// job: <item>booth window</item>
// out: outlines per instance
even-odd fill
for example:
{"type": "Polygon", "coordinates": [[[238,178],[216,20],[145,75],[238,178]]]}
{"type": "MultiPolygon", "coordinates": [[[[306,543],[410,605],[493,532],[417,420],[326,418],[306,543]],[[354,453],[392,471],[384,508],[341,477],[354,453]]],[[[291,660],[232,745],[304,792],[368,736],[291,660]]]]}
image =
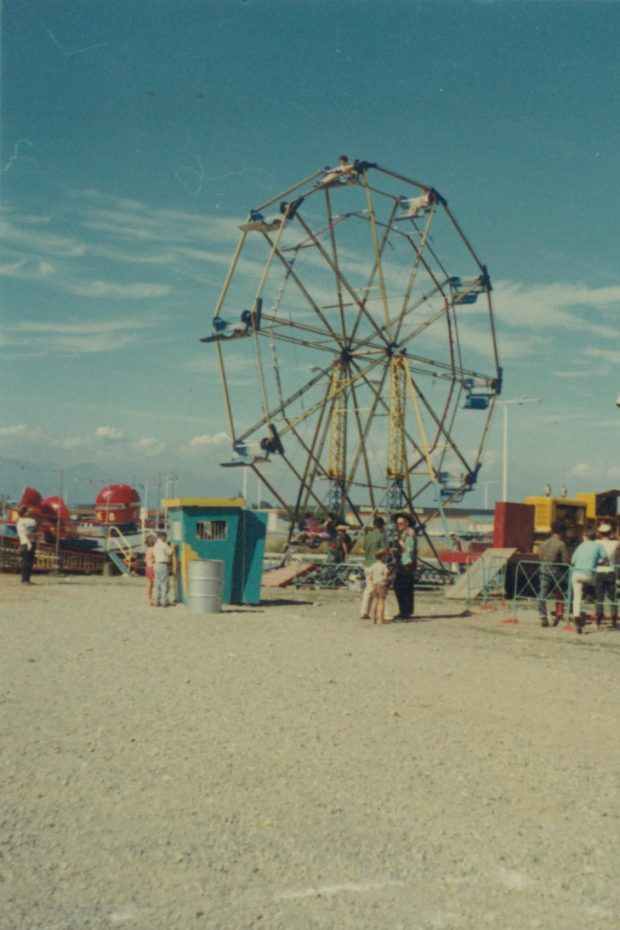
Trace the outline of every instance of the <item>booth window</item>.
{"type": "Polygon", "coordinates": [[[207,520],[205,521],[197,521],[196,526],[196,538],[205,541],[222,541],[227,539],[227,522],[220,520],[207,520]]]}

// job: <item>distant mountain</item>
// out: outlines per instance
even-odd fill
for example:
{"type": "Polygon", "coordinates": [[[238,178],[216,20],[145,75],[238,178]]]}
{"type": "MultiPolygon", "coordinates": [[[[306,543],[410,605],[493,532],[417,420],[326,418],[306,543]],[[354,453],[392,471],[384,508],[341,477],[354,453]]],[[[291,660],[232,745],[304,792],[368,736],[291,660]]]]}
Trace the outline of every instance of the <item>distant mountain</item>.
{"type": "Polygon", "coordinates": [[[211,471],[203,476],[188,472],[178,471],[173,474],[163,471],[154,475],[124,470],[121,462],[117,470],[102,467],[96,464],[85,462],[63,468],[48,463],[40,464],[12,459],[0,459],[0,497],[5,497],[11,502],[19,502],[26,487],[34,487],[44,497],[58,494],[72,506],[91,506],[101,488],[111,483],[128,483],[137,489],[143,502],[147,500],[149,507],[156,507],[161,499],[167,496],[198,497],[232,497],[241,495],[242,477],[238,474],[230,476],[225,469],[211,471]]]}

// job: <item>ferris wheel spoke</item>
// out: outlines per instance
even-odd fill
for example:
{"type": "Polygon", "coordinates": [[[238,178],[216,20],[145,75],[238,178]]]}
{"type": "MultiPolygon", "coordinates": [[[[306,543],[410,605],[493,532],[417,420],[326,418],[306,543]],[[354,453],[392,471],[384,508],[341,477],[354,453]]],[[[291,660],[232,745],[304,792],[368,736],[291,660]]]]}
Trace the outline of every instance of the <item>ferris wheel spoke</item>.
{"type": "MultiPolygon", "coordinates": [[[[403,297],[400,320],[400,325],[397,332],[399,337],[400,333],[405,317],[407,307],[418,276],[419,269],[422,264],[422,255],[427,243],[428,235],[436,208],[434,204],[427,216],[419,247],[414,246],[414,250],[416,257],[411,269],[407,286],[403,297]]],[[[435,284],[435,290],[441,291],[442,289],[436,278],[431,277],[435,284]]],[[[412,241],[409,237],[410,244],[413,245],[412,241]]]]}
{"type": "MultiPolygon", "coordinates": [[[[299,488],[296,508],[307,509],[311,489],[317,472],[322,473],[323,468],[321,464],[321,450],[326,438],[324,424],[328,418],[328,408],[326,404],[319,413],[310,443],[308,443],[298,431],[295,426],[291,424],[292,435],[296,438],[301,448],[306,454],[306,460],[301,482],[299,488]]],[[[322,477],[328,478],[326,471],[322,477]]]]}
{"type": "MultiPolygon", "coordinates": [[[[435,290],[442,290],[441,286],[422,255],[427,244],[428,233],[436,207],[435,203],[430,209],[420,243],[416,244],[411,235],[400,230],[394,226],[394,215],[399,203],[397,198],[393,205],[391,214],[387,222],[382,222],[374,219],[374,226],[385,227],[383,250],[391,235],[399,236],[403,238],[413,250],[416,256],[416,260],[409,274],[409,281],[402,299],[401,309],[399,314],[390,319],[386,328],[389,333],[394,325],[395,331],[394,341],[398,342],[401,326],[406,314],[410,308],[406,307],[417,276],[419,266],[422,265],[435,285],[435,290]]],[[[373,219],[369,217],[369,222],[373,225],[373,219]]]]}
{"type": "Polygon", "coordinates": [[[260,470],[256,464],[252,464],[250,467],[260,480],[262,484],[266,486],[269,491],[278,502],[280,506],[288,515],[292,522],[295,518],[295,509],[291,507],[289,503],[287,503],[284,497],[269,480],[264,471],[260,470]]]}
{"type": "Polygon", "coordinates": [[[411,185],[420,189],[428,189],[428,185],[388,169],[376,163],[375,166],[375,170],[394,179],[399,180],[406,184],[411,185]]]}
{"type": "Polygon", "coordinates": [[[323,464],[324,451],[329,441],[330,435],[330,420],[334,404],[326,403],[319,415],[310,444],[305,440],[297,430],[295,423],[290,425],[292,432],[307,455],[305,470],[301,477],[298,504],[299,508],[303,489],[303,509],[306,509],[311,498],[326,512],[331,509],[322,497],[315,491],[314,487],[317,480],[322,480],[327,484],[330,480],[330,467],[323,464]]]}
{"type": "MultiPolygon", "coordinates": [[[[396,201],[392,207],[392,211],[385,226],[383,237],[379,248],[375,255],[370,275],[364,291],[363,302],[365,308],[373,285],[374,279],[381,267],[381,260],[386,246],[389,242],[390,227],[394,217],[397,207],[396,201]]],[[[383,301],[384,305],[389,307],[389,298],[385,290],[385,282],[380,280],[379,286],[380,294],[380,299],[383,301]]],[[[362,320],[361,313],[354,324],[351,334],[352,341],[356,335],[357,330],[362,320]]],[[[388,339],[391,327],[388,316],[388,320],[384,325],[388,339]]],[[[376,226],[376,217],[374,220],[376,226]]]]}
{"type": "MultiPolygon", "coordinates": [[[[443,284],[434,272],[425,258],[420,248],[411,242],[416,258],[414,265],[415,273],[411,286],[413,287],[419,268],[422,267],[430,280],[433,283],[435,294],[443,300],[442,312],[445,313],[449,310],[449,303],[446,297],[444,289],[446,284],[445,275],[443,284]]],[[[401,310],[397,332],[399,337],[406,318],[410,316],[404,302],[401,310]]]]}
{"type": "MultiPolygon", "coordinates": [[[[326,212],[329,222],[329,233],[332,255],[333,265],[334,269],[338,269],[338,255],[334,224],[334,219],[329,189],[327,186],[324,191],[326,206],[326,212]]],[[[341,278],[336,270],[335,277],[335,282],[340,322],[341,337],[344,339],[346,335],[346,328],[344,310],[341,278]]]]}
{"type": "Polygon", "coordinates": [[[305,230],[312,239],[319,252],[338,279],[351,298],[354,304],[364,313],[366,318],[370,325],[374,327],[378,335],[380,335],[380,329],[378,325],[368,312],[356,293],[337,265],[333,262],[331,257],[304,221],[301,216],[297,216],[298,220],[302,225],[305,230]]]}
{"type": "MultiPolygon", "coordinates": [[[[414,303],[409,305],[402,316],[403,320],[407,318],[435,296],[437,295],[438,289],[437,287],[432,290],[420,296],[414,303]]],[[[354,343],[354,351],[359,353],[365,345],[369,345],[373,337],[370,335],[362,338],[354,343]]],[[[385,327],[381,327],[381,332],[384,342],[384,347],[390,344],[385,327]]],[[[414,337],[410,335],[400,342],[401,346],[404,345],[414,337]]],[[[395,317],[392,321],[392,325],[397,324],[399,317],[395,317]]],[[[436,317],[440,318],[444,312],[443,307],[441,312],[436,317]]]]}
{"type": "Polygon", "coordinates": [[[274,204],[280,202],[286,197],[295,192],[303,189],[313,181],[314,181],[324,173],[320,170],[314,172],[307,177],[300,181],[261,204],[256,208],[257,212],[265,210],[274,204]]]}
{"type": "MultiPolygon", "coordinates": [[[[260,333],[267,333],[274,338],[291,341],[295,341],[288,334],[288,330],[298,331],[313,336],[321,337],[316,342],[304,341],[299,336],[297,340],[301,345],[315,346],[321,342],[327,342],[338,345],[341,349],[358,344],[351,334],[342,335],[331,328],[325,329],[298,321],[289,321],[267,314],[263,314],[262,319],[265,324],[260,333]]],[[[377,335],[373,332],[370,336],[364,338],[359,344],[363,346],[371,341],[377,335]]],[[[381,346],[385,347],[387,343],[386,337],[382,333],[381,346]]]]}
{"type": "Polygon", "coordinates": [[[268,419],[263,417],[257,421],[238,437],[240,441],[245,441],[251,437],[269,421],[275,419],[285,411],[288,407],[292,405],[300,399],[309,391],[323,380],[325,373],[322,369],[304,384],[277,405],[270,410],[268,419]]]}
{"type": "MultiPolygon", "coordinates": [[[[334,339],[338,338],[337,330],[333,328],[324,314],[321,307],[316,303],[298,275],[293,268],[293,263],[288,261],[286,257],[281,250],[276,250],[276,254],[287,270],[287,275],[296,285],[308,303],[309,307],[312,309],[323,325],[323,333],[328,332],[334,339]]],[[[301,217],[297,214],[297,218],[301,223],[301,217]]]]}
{"type": "Polygon", "coordinates": [[[334,349],[334,344],[340,347],[341,341],[339,336],[334,336],[316,327],[297,322],[291,324],[266,316],[264,318],[267,323],[272,323],[272,327],[266,327],[261,331],[263,335],[268,335],[279,341],[284,341],[305,347],[312,348],[323,346],[330,346],[334,349]],[[302,335],[290,335],[289,330],[300,333],[302,335]],[[317,337],[316,340],[310,337],[317,337]]]}
{"type": "Polygon", "coordinates": [[[494,321],[493,310],[490,292],[487,293],[488,301],[488,313],[489,325],[492,341],[494,363],[501,380],[501,369],[498,351],[496,332],[494,321]]]}
{"type": "MultiPolygon", "coordinates": [[[[371,388],[375,395],[376,407],[373,407],[373,416],[376,415],[376,409],[380,407],[384,415],[389,418],[389,422],[393,423],[394,413],[390,404],[381,393],[390,372],[390,368],[385,368],[382,375],[382,379],[380,383],[376,385],[366,380],[367,386],[371,388]]],[[[415,465],[424,460],[424,452],[419,443],[418,439],[406,428],[404,416],[404,411],[403,416],[398,418],[398,428],[400,432],[398,441],[403,443],[403,447],[407,442],[418,453],[419,457],[415,465]]],[[[393,463],[391,466],[388,459],[388,473],[391,478],[397,476],[393,473],[393,463]]],[[[397,471],[402,471],[403,475],[407,475],[408,469],[403,464],[397,471]]],[[[390,445],[390,441],[388,437],[388,446],[390,445]]]]}
{"type": "MultiPolygon", "coordinates": [[[[372,196],[368,183],[368,178],[367,169],[363,173],[363,178],[366,194],[368,214],[370,223],[372,241],[374,252],[374,266],[376,270],[379,282],[379,286],[384,314],[384,325],[389,339],[392,340],[390,312],[382,261],[383,250],[379,245],[379,242],[375,212],[372,196]]],[[[383,248],[388,237],[384,236],[383,248]]]]}
{"type": "Polygon", "coordinates": [[[448,443],[451,451],[461,462],[465,468],[469,470],[469,465],[457,445],[450,430],[446,425],[446,419],[449,408],[448,404],[445,405],[441,416],[437,416],[433,408],[429,403],[424,393],[418,387],[418,395],[429,416],[435,423],[437,427],[437,432],[435,441],[431,449],[432,452],[437,446],[441,439],[448,443]]]}
{"type": "MultiPolygon", "coordinates": [[[[367,444],[369,435],[379,398],[375,395],[364,424],[362,421],[358,391],[353,382],[352,389],[353,407],[356,419],[358,442],[357,448],[354,452],[349,474],[348,487],[352,486],[355,480],[360,459],[363,463],[367,486],[371,489],[373,483],[372,468],[368,456],[367,444]]],[[[371,493],[371,503],[374,508],[374,493],[371,493]]]]}

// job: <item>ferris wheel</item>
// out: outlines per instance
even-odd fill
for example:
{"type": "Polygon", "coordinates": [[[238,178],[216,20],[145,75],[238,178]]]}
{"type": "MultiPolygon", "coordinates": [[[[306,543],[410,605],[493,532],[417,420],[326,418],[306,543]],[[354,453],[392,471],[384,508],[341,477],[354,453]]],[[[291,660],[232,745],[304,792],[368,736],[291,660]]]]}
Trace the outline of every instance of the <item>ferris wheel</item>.
{"type": "Polygon", "coordinates": [[[408,509],[423,523],[422,507],[457,501],[475,486],[493,408],[501,383],[489,275],[442,196],[434,188],[377,164],[340,157],[339,165],[316,172],[249,212],[215,307],[211,334],[202,339],[216,350],[233,458],[222,465],[251,468],[295,524],[306,512],[323,513],[362,526],[370,513],[408,509]]]}

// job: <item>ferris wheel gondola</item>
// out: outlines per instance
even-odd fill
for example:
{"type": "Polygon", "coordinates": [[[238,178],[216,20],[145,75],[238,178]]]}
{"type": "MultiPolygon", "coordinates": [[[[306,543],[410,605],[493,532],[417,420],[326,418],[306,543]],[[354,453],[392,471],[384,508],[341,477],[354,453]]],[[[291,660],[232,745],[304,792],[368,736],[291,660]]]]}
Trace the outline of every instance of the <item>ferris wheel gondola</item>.
{"type": "Polygon", "coordinates": [[[233,456],[225,465],[252,468],[295,525],[307,511],[330,513],[362,526],[366,511],[408,509],[424,522],[419,509],[429,501],[457,500],[474,487],[496,397],[502,391],[489,275],[443,198],[434,188],[367,161],[350,162],[342,155],[339,166],[318,171],[252,211],[240,226],[241,234],[213,314],[212,333],[203,340],[216,348],[233,456]]]}

